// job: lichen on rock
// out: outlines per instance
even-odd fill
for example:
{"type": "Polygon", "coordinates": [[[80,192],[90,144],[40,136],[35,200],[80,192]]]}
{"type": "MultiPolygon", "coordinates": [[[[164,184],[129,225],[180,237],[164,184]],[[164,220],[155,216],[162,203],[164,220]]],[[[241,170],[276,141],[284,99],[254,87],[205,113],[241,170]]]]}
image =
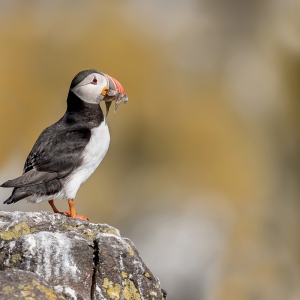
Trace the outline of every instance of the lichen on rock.
{"type": "Polygon", "coordinates": [[[53,290],[53,288],[35,274],[31,272],[14,269],[8,269],[4,271],[0,271],[0,299],[4,300],[9,299],[34,299],[57,300],[65,300],[66,298],[62,295],[53,290]]]}
{"type": "Polygon", "coordinates": [[[27,223],[23,222],[21,222],[17,224],[10,229],[5,231],[1,231],[0,234],[0,239],[5,240],[11,240],[16,239],[24,235],[29,234],[34,232],[35,230],[34,228],[30,228],[27,223]]]}

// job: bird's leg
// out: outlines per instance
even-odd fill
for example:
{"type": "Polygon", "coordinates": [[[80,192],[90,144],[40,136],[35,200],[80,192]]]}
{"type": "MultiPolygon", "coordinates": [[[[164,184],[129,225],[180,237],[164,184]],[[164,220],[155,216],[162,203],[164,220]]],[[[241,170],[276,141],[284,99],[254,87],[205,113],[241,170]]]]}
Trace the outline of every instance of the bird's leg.
{"type": "Polygon", "coordinates": [[[70,210],[69,216],[75,218],[83,219],[84,220],[88,220],[88,218],[82,215],[77,215],[75,209],[74,200],[72,199],[68,199],[68,202],[70,210]]]}
{"type": "Polygon", "coordinates": [[[82,219],[84,220],[88,220],[88,218],[84,216],[80,215],[77,215],[75,210],[74,201],[73,199],[69,199],[68,202],[70,210],[70,212],[60,212],[56,207],[54,204],[54,200],[50,200],[48,201],[53,210],[54,213],[59,213],[65,215],[69,217],[82,219]]]}
{"type": "Polygon", "coordinates": [[[54,213],[60,213],[62,212],[59,212],[55,205],[54,204],[54,200],[49,200],[48,202],[52,208],[54,213]]]}
{"type": "Polygon", "coordinates": [[[68,203],[70,210],[70,217],[74,217],[72,218],[76,217],[76,213],[74,201],[73,199],[69,199],[68,202],[68,203]]]}

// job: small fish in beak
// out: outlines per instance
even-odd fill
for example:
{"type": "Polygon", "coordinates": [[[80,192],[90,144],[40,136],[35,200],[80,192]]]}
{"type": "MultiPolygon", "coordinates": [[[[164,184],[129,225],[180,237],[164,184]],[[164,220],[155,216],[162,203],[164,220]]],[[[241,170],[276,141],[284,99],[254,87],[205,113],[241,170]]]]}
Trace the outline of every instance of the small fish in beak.
{"type": "Polygon", "coordinates": [[[110,76],[106,74],[104,74],[107,80],[108,84],[108,89],[106,95],[103,100],[105,101],[106,107],[106,117],[108,116],[109,110],[110,107],[113,100],[115,100],[115,107],[114,111],[116,112],[118,106],[122,103],[126,104],[128,100],[125,90],[123,87],[117,80],[110,76]]]}

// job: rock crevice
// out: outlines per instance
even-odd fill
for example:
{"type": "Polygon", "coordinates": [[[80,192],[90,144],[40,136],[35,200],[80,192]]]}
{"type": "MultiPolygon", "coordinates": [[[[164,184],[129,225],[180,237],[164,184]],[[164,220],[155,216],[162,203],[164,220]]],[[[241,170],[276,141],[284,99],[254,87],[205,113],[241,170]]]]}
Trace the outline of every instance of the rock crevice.
{"type": "Polygon", "coordinates": [[[95,291],[96,283],[97,273],[97,269],[99,262],[99,257],[98,253],[99,251],[97,242],[94,239],[93,244],[93,269],[92,282],[90,298],[91,300],[95,300],[98,298],[95,298],[95,291]]]}

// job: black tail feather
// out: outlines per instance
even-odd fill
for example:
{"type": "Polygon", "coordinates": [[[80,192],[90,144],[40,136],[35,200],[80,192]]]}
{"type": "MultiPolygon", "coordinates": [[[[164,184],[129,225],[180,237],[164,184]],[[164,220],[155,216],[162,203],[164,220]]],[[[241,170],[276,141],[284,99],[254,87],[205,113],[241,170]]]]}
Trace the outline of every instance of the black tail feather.
{"type": "Polygon", "coordinates": [[[29,196],[31,194],[29,194],[24,191],[18,191],[18,189],[14,189],[12,194],[8,199],[3,202],[5,204],[11,204],[19,201],[29,196]]]}
{"type": "Polygon", "coordinates": [[[10,196],[9,198],[2,203],[6,204],[10,204],[13,203],[11,197],[10,196]]]}
{"type": "Polygon", "coordinates": [[[35,185],[27,186],[15,187],[12,192],[12,194],[5,202],[4,200],[4,204],[9,204],[17,202],[27,197],[32,196],[37,199],[42,196],[50,196],[55,194],[59,192],[62,188],[62,183],[59,179],[55,179],[48,182],[43,183],[35,185]]]}

